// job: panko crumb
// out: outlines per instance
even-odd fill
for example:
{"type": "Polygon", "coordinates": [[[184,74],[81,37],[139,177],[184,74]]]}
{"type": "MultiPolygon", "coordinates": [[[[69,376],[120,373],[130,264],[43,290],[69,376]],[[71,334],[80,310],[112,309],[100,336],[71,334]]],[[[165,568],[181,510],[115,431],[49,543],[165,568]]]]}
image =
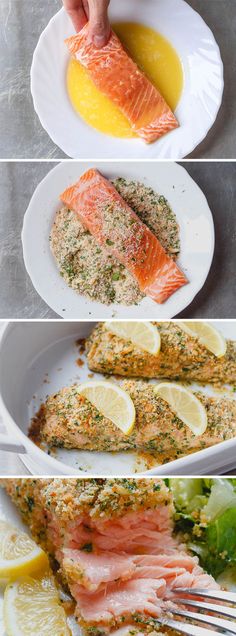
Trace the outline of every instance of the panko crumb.
{"type": "MultiPolygon", "coordinates": [[[[121,304],[126,306],[139,304],[144,297],[136,281],[130,272],[111,255],[106,249],[101,247],[90,233],[85,229],[75,213],[63,206],[57,213],[49,237],[51,249],[62,276],[66,283],[80,294],[106,305],[115,304],[121,304]]],[[[151,230],[160,241],[169,256],[175,260],[178,255],[180,248],[179,229],[176,217],[165,198],[143,184],[120,177],[113,181],[113,184],[126,202],[130,205],[139,217],[151,230]]]]}

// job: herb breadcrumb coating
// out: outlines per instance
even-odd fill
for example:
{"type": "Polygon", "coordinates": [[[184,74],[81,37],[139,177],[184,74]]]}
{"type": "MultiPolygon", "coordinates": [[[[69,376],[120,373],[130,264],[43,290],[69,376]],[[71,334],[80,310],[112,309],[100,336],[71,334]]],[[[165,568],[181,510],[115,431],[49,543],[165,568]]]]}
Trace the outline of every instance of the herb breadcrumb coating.
{"type": "Polygon", "coordinates": [[[136,413],[136,420],[132,433],[128,435],[123,434],[119,428],[104,416],[84,396],[80,394],[77,386],[68,387],[61,390],[56,394],[49,396],[45,404],[41,406],[38,416],[34,418],[30,431],[30,435],[33,441],[35,429],[38,440],[51,446],[62,447],[70,449],[80,449],[94,451],[126,451],[131,450],[152,453],[158,463],[164,463],[232,438],[236,436],[236,400],[219,397],[210,397],[199,392],[195,394],[206,409],[208,421],[207,429],[203,435],[197,436],[176,416],[166,401],[159,397],[154,391],[153,385],[145,381],[125,380],[122,386],[133,400],[136,413]]]}
{"type": "Polygon", "coordinates": [[[87,341],[86,346],[88,363],[90,370],[102,373],[133,377],[152,378],[161,377],[174,380],[195,381],[202,383],[229,384],[236,384],[236,342],[228,340],[226,354],[219,359],[205,347],[199,343],[198,339],[187,335],[175,322],[154,322],[161,336],[161,349],[157,356],[140,349],[131,342],[110,333],[106,328],[103,323],[99,323],[92,332],[87,341]]]}

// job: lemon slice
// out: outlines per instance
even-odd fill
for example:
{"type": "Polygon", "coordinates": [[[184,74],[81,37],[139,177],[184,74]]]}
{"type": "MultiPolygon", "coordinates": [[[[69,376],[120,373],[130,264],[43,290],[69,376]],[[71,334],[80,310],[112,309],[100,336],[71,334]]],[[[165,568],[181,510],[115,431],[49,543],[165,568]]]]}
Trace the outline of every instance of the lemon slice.
{"type": "Polygon", "coordinates": [[[28,636],[32,635],[45,636],[72,636],[67,624],[66,615],[64,610],[60,603],[58,592],[52,577],[48,576],[40,579],[35,579],[26,577],[16,582],[9,584],[5,590],[3,610],[5,627],[7,636],[28,636]]]}
{"type": "Polygon", "coordinates": [[[39,572],[48,567],[48,559],[45,553],[27,534],[20,530],[15,528],[7,522],[3,521],[0,521],[0,580],[13,579],[23,575],[39,572]]]}
{"type": "Polygon", "coordinates": [[[167,402],[173,411],[184,424],[189,427],[196,436],[202,435],[205,431],[207,427],[207,414],[205,408],[197,397],[189,390],[177,384],[168,382],[164,382],[154,386],[154,390],[161,398],[167,402]]]}
{"type": "Polygon", "coordinates": [[[217,357],[221,357],[225,355],[227,347],[226,341],[219,331],[218,331],[211,325],[209,323],[197,321],[177,321],[179,326],[190,336],[198,338],[199,342],[203,345],[212,353],[217,357]]]}
{"type": "Polygon", "coordinates": [[[130,434],[135,424],[135,410],[133,402],[128,393],[113,383],[106,381],[94,381],[96,380],[78,386],[78,391],[86,397],[98,410],[102,415],[110,420],[126,435],[130,434]]]}
{"type": "Polygon", "coordinates": [[[145,321],[140,322],[136,321],[130,321],[132,322],[124,321],[105,321],[105,328],[114,334],[124,339],[129,340],[140,348],[149,353],[155,355],[159,353],[161,344],[161,340],[160,335],[157,328],[151,322],[145,321]]]}

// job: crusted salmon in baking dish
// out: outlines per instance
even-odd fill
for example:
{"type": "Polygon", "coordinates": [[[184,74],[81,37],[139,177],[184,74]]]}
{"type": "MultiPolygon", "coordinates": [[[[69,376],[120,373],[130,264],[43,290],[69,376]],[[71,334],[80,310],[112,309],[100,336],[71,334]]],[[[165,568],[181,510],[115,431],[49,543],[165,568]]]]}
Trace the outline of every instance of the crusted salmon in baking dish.
{"type": "Polygon", "coordinates": [[[84,173],[76,184],[68,188],[61,194],[60,198],[67,207],[75,212],[82,223],[96,239],[96,241],[110,253],[131,272],[137,281],[141,291],[158,303],[162,303],[180,288],[188,282],[186,277],[174,261],[167,254],[159,241],[119,194],[113,184],[104,177],[95,169],[91,169],[84,173]]]}
{"type": "Polygon", "coordinates": [[[155,618],[162,617],[173,607],[174,588],[219,588],[213,578],[204,572],[198,563],[198,558],[191,556],[184,545],[173,534],[173,520],[174,510],[171,493],[161,479],[53,479],[13,479],[5,481],[6,490],[20,510],[34,537],[49,553],[56,567],[58,575],[71,594],[76,604],[75,614],[83,630],[89,634],[112,633],[121,628],[120,635],[145,634],[155,631],[155,618]]]}
{"type": "Polygon", "coordinates": [[[71,54],[75,56],[87,70],[96,87],[116,104],[128,120],[134,132],[147,143],[153,142],[179,126],[176,118],[162,96],[127,53],[116,34],[112,32],[109,42],[101,49],[96,48],[88,36],[88,24],[78,34],[67,39],[66,43],[71,54]]]}
{"type": "Polygon", "coordinates": [[[236,436],[236,400],[219,397],[209,397],[197,391],[196,395],[206,410],[208,423],[206,431],[197,437],[186,424],[182,422],[171,409],[167,402],[155,393],[153,385],[143,381],[127,380],[122,385],[131,398],[135,407],[136,419],[132,434],[126,435],[79,392],[79,386],[66,387],[55,394],[48,397],[45,404],[41,407],[38,418],[33,421],[30,436],[34,441],[34,426],[36,421],[37,436],[40,428],[40,439],[45,442],[51,447],[55,446],[94,451],[120,451],[135,450],[153,454],[157,462],[161,464],[211,446],[236,436]]]}
{"type": "Polygon", "coordinates": [[[195,338],[185,333],[176,322],[153,322],[161,335],[161,348],[158,355],[149,354],[131,342],[109,332],[103,323],[98,324],[89,337],[86,344],[88,364],[91,370],[102,373],[133,377],[153,378],[160,377],[176,380],[196,381],[203,383],[236,384],[236,342],[228,340],[226,354],[218,358],[195,338]]]}

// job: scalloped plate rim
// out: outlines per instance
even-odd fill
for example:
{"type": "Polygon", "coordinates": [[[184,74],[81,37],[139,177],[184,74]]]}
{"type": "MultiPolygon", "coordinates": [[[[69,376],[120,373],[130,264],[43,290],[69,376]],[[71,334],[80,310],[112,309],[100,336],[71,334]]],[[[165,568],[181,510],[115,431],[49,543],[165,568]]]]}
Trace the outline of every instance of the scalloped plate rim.
{"type": "MultiPolygon", "coordinates": [[[[48,24],[40,36],[38,42],[34,51],[33,56],[30,74],[30,85],[34,108],[43,127],[56,145],[70,158],[85,159],[91,156],[78,156],[78,154],[70,151],[70,147],[66,148],[66,144],[61,144],[56,131],[50,131],[45,113],[40,112],[40,108],[39,101],[36,94],[37,78],[36,68],[38,61],[38,55],[40,55],[40,49],[42,42],[48,31],[56,22],[60,14],[65,14],[64,8],[61,8],[50,20],[48,24]]],[[[179,160],[187,156],[205,139],[215,122],[222,104],[224,89],[224,67],[219,46],[213,33],[199,13],[183,0],[171,0],[187,6],[191,13],[192,12],[208,33],[214,43],[217,55],[218,67],[220,70],[220,86],[218,100],[216,104],[211,118],[205,128],[194,142],[190,142],[188,147],[183,153],[180,147],[179,153],[172,157],[161,156],[160,158],[171,158],[179,160]]],[[[133,145],[137,150],[139,145],[143,152],[145,147],[141,140],[132,140],[133,145]]],[[[104,139],[117,141],[117,138],[113,138],[108,135],[103,135],[98,131],[94,130],[95,135],[100,134],[104,139]]],[[[104,158],[116,159],[118,156],[109,156],[109,151],[104,158]]],[[[149,148],[158,147],[158,141],[154,144],[150,144],[149,148]]],[[[150,155],[150,159],[158,158],[158,153],[154,155],[150,155]]],[[[86,124],[81,117],[81,122],[85,124],[85,136],[86,134],[86,124]]],[[[93,157],[97,159],[102,157],[101,155],[93,157]]],[[[127,157],[132,160],[134,156],[127,157]]],[[[143,156],[141,158],[145,159],[149,157],[143,156]]]]}
{"type": "MultiPolygon", "coordinates": [[[[37,186],[32,196],[24,216],[21,236],[22,242],[24,262],[27,272],[37,292],[47,305],[62,318],[75,319],[80,315],[82,320],[105,319],[111,318],[114,310],[116,311],[116,318],[120,319],[122,313],[122,317],[128,319],[131,317],[125,315],[126,306],[120,305],[113,305],[107,306],[97,302],[87,299],[80,294],[76,294],[75,290],[68,287],[63,280],[63,286],[67,294],[69,289],[71,298],[78,304],[77,315],[73,313],[76,310],[71,310],[66,314],[58,309],[56,303],[52,301],[52,291],[44,291],[38,270],[32,266],[31,256],[28,252],[28,223],[32,221],[31,217],[35,205],[38,206],[41,193],[58,172],[58,182],[60,177],[60,171],[68,172],[70,165],[88,163],[86,162],[71,160],[61,162],[48,172],[37,186]],[[79,307],[81,297],[83,302],[87,305],[87,312],[82,315],[79,307]],[[98,312],[102,311],[102,318],[99,312],[96,316],[96,307],[98,312]],[[91,318],[89,318],[89,309],[91,312],[91,318]]],[[[172,309],[168,310],[168,299],[163,306],[165,310],[158,317],[158,310],[160,306],[149,298],[145,299],[149,306],[147,308],[140,303],[136,306],[132,305],[126,309],[132,313],[132,319],[137,318],[141,313],[141,319],[149,319],[155,317],[166,319],[172,318],[184,310],[193,300],[202,288],[208,276],[212,263],[215,247],[215,234],[213,217],[207,199],[205,195],[199,186],[184,167],[174,162],[170,162],[171,166],[172,176],[174,171],[179,173],[178,178],[179,180],[181,172],[186,179],[189,185],[189,193],[193,189],[198,193],[205,205],[204,215],[208,217],[210,237],[211,241],[207,255],[208,261],[201,275],[198,272],[198,281],[194,288],[187,285],[179,291],[183,297],[176,310],[172,309]],[[186,291],[190,290],[188,296],[186,296],[186,291]]],[[[58,275],[56,283],[58,285],[57,290],[57,296],[59,293],[59,283],[61,282],[58,269],[53,259],[53,264],[58,275]]],[[[47,260],[53,258],[48,247],[47,260]]],[[[175,298],[178,292],[171,297],[169,302],[175,298]]],[[[107,165],[109,171],[109,162],[100,162],[107,165]]],[[[149,162],[143,162],[146,169],[149,162]]],[[[147,174],[143,174],[143,180],[147,178],[147,174]]],[[[137,170],[141,162],[137,162],[137,170]]],[[[124,162],[126,164],[130,167],[130,162],[124,162]]],[[[133,179],[137,178],[135,171],[133,179]]],[[[167,162],[162,162],[164,167],[167,162]]],[[[152,176],[149,183],[152,184],[152,176]]]]}

